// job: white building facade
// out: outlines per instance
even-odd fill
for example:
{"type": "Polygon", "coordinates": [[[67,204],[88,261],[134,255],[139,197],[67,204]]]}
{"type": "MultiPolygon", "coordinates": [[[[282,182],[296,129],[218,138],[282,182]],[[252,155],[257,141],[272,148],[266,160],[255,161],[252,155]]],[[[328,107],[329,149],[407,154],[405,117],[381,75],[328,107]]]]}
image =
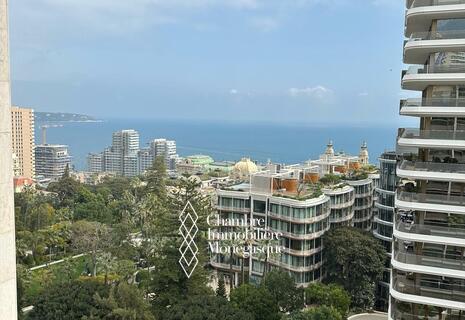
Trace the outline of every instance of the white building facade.
{"type": "Polygon", "coordinates": [[[465,176],[465,62],[465,0],[407,0],[405,31],[404,63],[414,65],[402,73],[402,88],[420,93],[421,98],[402,100],[400,107],[400,114],[419,118],[419,128],[400,128],[396,148],[402,159],[397,166],[397,175],[401,180],[396,194],[393,237],[392,270],[390,288],[390,319],[461,319],[465,317],[465,176]]]}

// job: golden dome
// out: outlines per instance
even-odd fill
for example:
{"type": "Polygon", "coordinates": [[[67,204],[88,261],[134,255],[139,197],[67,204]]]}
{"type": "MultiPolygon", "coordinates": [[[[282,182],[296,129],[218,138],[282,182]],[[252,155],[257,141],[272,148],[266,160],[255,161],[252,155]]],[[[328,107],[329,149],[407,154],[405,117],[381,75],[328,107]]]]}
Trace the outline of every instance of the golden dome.
{"type": "Polygon", "coordinates": [[[233,171],[236,175],[238,175],[242,177],[245,177],[257,172],[258,172],[258,168],[256,164],[252,162],[249,158],[243,158],[242,160],[235,164],[233,171]]]}

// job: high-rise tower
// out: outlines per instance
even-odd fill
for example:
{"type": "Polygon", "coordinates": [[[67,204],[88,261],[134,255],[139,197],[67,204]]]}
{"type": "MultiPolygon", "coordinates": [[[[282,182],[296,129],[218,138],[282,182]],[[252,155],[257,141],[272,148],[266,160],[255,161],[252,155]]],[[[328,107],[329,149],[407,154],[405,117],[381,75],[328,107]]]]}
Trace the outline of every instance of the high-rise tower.
{"type": "Polygon", "coordinates": [[[401,179],[396,195],[393,237],[392,268],[390,291],[390,319],[465,319],[465,127],[465,0],[407,0],[405,31],[404,63],[414,65],[402,74],[402,89],[420,92],[421,98],[401,101],[400,114],[418,118],[419,128],[398,130],[397,152],[404,157],[398,164],[397,174],[401,179]]]}
{"type": "Polygon", "coordinates": [[[12,136],[12,145],[13,151],[18,163],[18,171],[15,175],[21,176],[33,179],[35,175],[34,136],[34,112],[31,108],[12,107],[11,110],[12,136]]]}
{"type": "Polygon", "coordinates": [[[12,153],[11,116],[10,70],[9,62],[8,9],[7,0],[1,0],[0,3],[0,251],[1,255],[0,262],[0,319],[13,320],[17,319],[16,282],[15,234],[13,195],[13,176],[12,153]]]}

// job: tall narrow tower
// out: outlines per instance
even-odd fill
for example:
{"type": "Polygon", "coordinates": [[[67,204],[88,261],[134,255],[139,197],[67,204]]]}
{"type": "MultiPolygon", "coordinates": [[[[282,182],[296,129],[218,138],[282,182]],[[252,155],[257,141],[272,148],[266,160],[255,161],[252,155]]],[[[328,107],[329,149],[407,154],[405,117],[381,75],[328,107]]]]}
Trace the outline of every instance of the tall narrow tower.
{"type": "Polygon", "coordinates": [[[10,73],[9,58],[8,27],[8,7],[7,0],[0,0],[0,256],[0,319],[13,320],[17,319],[16,282],[15,236],[14,212],[13,201],[13,179],[11,121],[10,73]]]}
{"type": "Polygon", "coordinates": [[[402,89],[414,91],[412,98],[401,101],[400,114],[418,119],[417,128],[405,128],[398,130],[397,151],[404,158],[397,165],[397,176],[401,178],[395,199],[393,242],[391,259],[392,272],[390,288],[390,320],[417,319],[431,319],[445,320],[465,319],[465,102],[465,0],[407,0],[405,30],[404,63],[413,65],[402,73],[402,89]]]}

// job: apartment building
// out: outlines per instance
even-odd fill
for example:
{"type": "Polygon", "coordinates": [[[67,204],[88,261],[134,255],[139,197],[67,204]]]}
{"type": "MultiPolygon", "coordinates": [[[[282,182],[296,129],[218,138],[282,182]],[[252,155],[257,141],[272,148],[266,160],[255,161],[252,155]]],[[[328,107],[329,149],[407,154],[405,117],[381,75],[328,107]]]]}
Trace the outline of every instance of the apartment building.
{"type": "Polygon", "coordinates": [[[89,153],[87,157],[87,171],[94,173],[106,172],[129,177],[133,177],[144,173],[147,169],[151,167],[155,158],[159,156],[164,157],[167,169],[173,171],[176,167],[176,162],[178,158],[176,152],[176,142],[164,139],[156,139],[150,142],[149,147],[144,148],[140,148],[140,140],[139,133],[134,130],[131,129],[114,132],[112,135],[112,144],[102,152],[98,153],[89,153]]]}
{"type": "Polygon", "coordinates": [[[34,113],[33,109],[12,106],[11,111],[12,139],[13,156],[14,160],[14,175],[18,177],[23,177],[31,179],[35,176],[34,134],[34,113]]]}
{"type": "MultiPolygon", "coordinates": [[[[235,285],[239,285],[242,272],[247,272],[252,282],[259,282],[264,273],[274,268],[278,268],[288,271],[293,277],[297,285],[306,286],[313,281],[320,281],[323,276],[322,269],[322,237],[330,226],[330,198],[321,191],[319,187],[303,183],[311,181],[312,177],[311,173],[316,173],[317,167],[286,168],[271,164],[264,170],[251,175],[249,182],[243,182],[226,186],[217,190],[217,213],[224,219],[234,219],[247,214],[248,219],[264,218],[270,231],[283,233],[279,243],[286,249],[281,255],[272,255],[267,257],[258,255],[252,255],[246,259],[236,255],[213,254],[210,263],[216,270],[232,280],[235,285]],[[230,274],[231,267],[234,275],[230,274]]],[[[230,228],[221,226],[221,232],[227,232],[230,228]]]]}
{"type": "MultiPolygon", "coordinates": [[[[283,233],[280,243],[285,249],[285,253],[268,256],[252,256],[246,259],[238,255],[212,254],[211,265],[221,274],[231,279],[235,285],[239,284],[244,272],[248,275],[252,282],[259,282],[265,273],[275,268],[289,272],[299,286],[305,286],[316,281],[321,281],[324,276],[322,254],[323,248],[322,237],[328,230],[342,226],[355,226],[364,230],[371,229],[374,191],[374,186],[378,178],[375,170],[367,165],[365,154],[362,159],[341,152],[335,153],[331,141],[327,146],[325,153],[317,160],[311,160],[303,164],[291,165],[280,165],[269,163],[261,171],[246,158],[235,166],[243,168],[240,175],[233,173],[231,183],[220,185],[216,191],[216,211],[223,219],[237,219],[244,215],[249,219],[264,218],[269,231],[283,233]]],[[[220,227],[222,233],[232,228],[220,227]]]]}
{"type": "Polygon", "coordinates": [[[420,121],[417,128],[400,128],[397,140],[397,152],[403,156],[398,164],[397,173],[400,180],[395,200],[391,283],[390,288],[390,319],[463,319],[465,315],[465,105],[465,0],[406,0],[404,63],[413,65],[402,73],[402,89],[413,91],[411,97],[422,96],[401,101],[399,114],[416,118],[420,121]]]}
{"type": "Polygon", "coordinates": [[[71,157],[68,150],[68,146],[64,145],[58,145],[47,144],[43,145],[37,145],[35,148],[36,172],[37,177],[48,179],[52,181],[56,181],[60,179],[63,175],[66,169],[66,167],[71,168],[71,157]]]}

